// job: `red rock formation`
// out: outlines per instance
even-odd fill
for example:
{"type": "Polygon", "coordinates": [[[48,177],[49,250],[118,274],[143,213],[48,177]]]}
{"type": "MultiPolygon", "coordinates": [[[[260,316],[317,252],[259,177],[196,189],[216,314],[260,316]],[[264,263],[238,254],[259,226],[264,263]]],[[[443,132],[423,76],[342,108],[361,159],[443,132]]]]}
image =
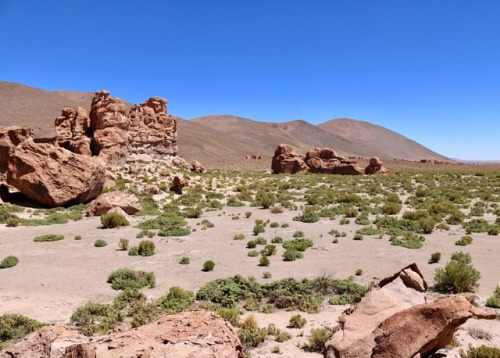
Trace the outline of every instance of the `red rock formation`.
{"type": "Polygon", "coordinates": [[[106,357],[110,358],[127,357],[157,358],[162,357],[172,357],[185,358],[189,357],[240,358],[245,358],[242,346],[233,327],[219,316],[206,311],[192,311],[171,315],[164,315],[154,322],[135,329],[92,338],[86,337],[72,329],[61,326],[47,326],[29,335],[22,341],[0,352],[0,357],[74,358],[85,358],[106,357]]]}
{"type": "Polygon", "coordinates": [[[293,174],[310,171],[304,160],[302,156],[295,152],[294,148],[292,146],[284,144],[280,144],[276,149],[274,155],[272,159],[272,170],[274,174],[285,173],[293,174]]]}
{"type": "Polygon", "coordinates": [[[109,192],[99,195],[87,208],[85,212],[87,216],[100,216],[106,213],[113,208],[117,207],[122,209],[126,214],[133,215],[138,211],[143,209],[139,201],[135,195],[127,194],[120,191],[112,191],[114,192],[109,192]]]}
{"type": "Polygon", "coordinates": [[[0,173],[6,180],[6,176],[8,169],[11,149],[19,144],[27,138],[31,137],[32,133],[31,129],[14,126],[0,128],[0,173]]]}
{"type": "Polygon", "coordinates": [[[57,133],[57,141],[59,145],[75,153],[90,156],[92,155],[90,145],[91,140],[86,135],[90,125],[90,119],[85,109],[79,107],[75,109],[71,108],[64,108],[61,115],[55,119],[55,126],[57,133]]]}
{"type": "Polygon", "coordinates": [[[496,314],[485,311],[476,307],[463,297],[446,297],[430,303],[419,305],[397,313],[383,321],[374,332],[376,345],[373,350],[371,357],[375,358],[398,357],[412,357],[418,353],[423,358],[445,347],[450,343],[459,326],[463,324],[470,318],[483,319],[496,319],[496,314]]]}
{"type": "Polygon", "coordinates": [[[76,203],[83,203],[95,198],[101,193],[106,177],[104,164],[98,159],[90,158],[75,154],[65,149],[50,144],[40,143],[34,143],[32,139],[28,138],[16,146],[11,148],[7,178],[7,183],[17,188],[29,198],[47,206],[59,206],[76,203]]]}
{"type": "Polygon", "coordinates": [[[383,166],[383,162],[377,157],[373,157],[372,159],[371,157],[369,164],[365,169],[365,174],[370,174],[368,175],[375,174],[385,174],[389,171],[384,167],[383,166]]]}
{"type": "Polygon", "coordinates": [[[187,185],[187,181],[180,175],[175,175],[172,181],[172,186],[170,187],[170,191],[173,191],[178,194],[182,194],[182,189],[187,185]]]}

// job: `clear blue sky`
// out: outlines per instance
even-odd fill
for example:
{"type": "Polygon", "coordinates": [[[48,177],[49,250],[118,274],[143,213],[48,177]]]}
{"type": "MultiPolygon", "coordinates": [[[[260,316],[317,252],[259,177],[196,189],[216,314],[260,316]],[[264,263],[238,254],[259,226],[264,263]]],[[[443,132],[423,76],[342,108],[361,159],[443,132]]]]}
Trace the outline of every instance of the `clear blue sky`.
{"type": "Polygon", "coordinates": [[[18,82],[48,90],[65,89],[80,91],[93,91],[106,88],[114,95],[138,103],[151,96],[158,95],[169,99],[169,112],[187,119],[208,114],[231,114],[262,121],[276,122],[301,119],[317,124],[333,118],[345,117],[368,121],[389,128],[419,142],[444,155],[466,159],[500,159],[500,1],[496,0],[308,0],[174,0],[170,1],[104,0],[0,0],[0,80],[18,82]]]}

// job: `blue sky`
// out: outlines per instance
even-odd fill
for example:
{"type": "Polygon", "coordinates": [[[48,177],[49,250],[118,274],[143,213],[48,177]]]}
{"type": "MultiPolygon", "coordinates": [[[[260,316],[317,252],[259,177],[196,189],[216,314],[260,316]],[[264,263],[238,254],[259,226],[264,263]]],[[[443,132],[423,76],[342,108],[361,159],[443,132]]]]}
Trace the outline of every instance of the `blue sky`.
{"type": "Polygon", "coordinates": [[[444,155],[466,159],[500,160],[500,1],[496,0],[377,0],[311,0],[307,1],[283,0],[197,0],[149,1],[0,0],[0,80],[18,82],[48,90],[65,89],[80,91],[93,91],[106,88],[113,94],[136,104],[156,94],[169,99],[169,112],[186,119],[209,114],[232,114],[257,120],[277,122],[300,119],[316,124],[335,118],[344,117],[368,121],[396,131],[444,155]]]}

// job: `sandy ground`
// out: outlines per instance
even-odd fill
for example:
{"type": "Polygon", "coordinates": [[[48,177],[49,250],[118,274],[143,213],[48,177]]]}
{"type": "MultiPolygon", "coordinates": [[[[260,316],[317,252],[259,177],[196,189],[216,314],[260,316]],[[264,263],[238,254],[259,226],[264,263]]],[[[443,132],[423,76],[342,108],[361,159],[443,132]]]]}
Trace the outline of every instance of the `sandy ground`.
{"type": "MultiPolygon", "coordinates": [[[[164,295],[171,286],[178,286],[195,291],[207,281],[237,274],[255,277],[264,283],[263,272],[272,272],[272,280],[293,276],[313,278],[322,275],[343,278],[350,276],[360,267],[364,273],[355,280],[364,284],[386,277],[413,262],[417,263],[427,280],[431,285],[435,268],[444,266],[453,252],[460,250],[471,254],[474,266],[481,272],[480,286],[477,295],[481,304],[491,295],[499,281],[500,267],[498,261],[500,238],[484,234],[473,234],[474,244],[464,247],[455,246],[454,242],[466,233],[461,226],[452,226],[450,231],[436,232],[427,236],[423,249],[411,250],[390,245],[387,237],[365,236],[362,241],[353,240],[354,233],[360,226],[355,224],[339,225],[339,220],[322,220],[312,225],[291,220],[298,212],[286,210],[280,214],[271,214],[268,210],[247,207],[226,209],[205,213],[198,219],[188,219],[189,225],[198,230],[187,237],[153,237],[158,252],[152,257],[128,256],[127,252],[118,250],[119,238],[129,238],[131,246],[140,243],[136,236],[140,230],[136,226],[143,218],[132,217],[130,226],[118,229],[100,229],[100,218],[90,218],[59,225],[9,228],[4,225],[0,226],[0,256],[16,255],[20,262],[16,267],[0,270],[0,313],[19,313],[49,323],[68,323],[73,310],[89,301],[109,302],[118,294],[106,282],[107,276],[114,270],[125,267],[155,272],[157,288],[141,290],[151,299],[164,295]],[[259,235],[269,240],[278,235],[291,240],[294,230],[301,230],[316,243],[314,247],[306,251],[303,259],[292,262],[282,262],[283,247],[279,247],[278,255],[271,257],[270,267],[258,267],[258,257],[248,257],[246,244],[253,236],[252,230],[256,219],[289,224],[289,228],[266,228],[266,232],[259,235]],[[34,236],[51,233],[63,234],[66,239],[56,242],[33,242],[34,236]],[[336,244],[332,243],[333,237],[328,233],[332,228],[348,233],[336,244]],[[216,264],[213,272],[201,272],[202,263],[212,259],[216,264]],[[442,253],[441,263],[429,264],[430,254],[437,251],[442,253]],[[209,219],[216,226],[203,231],[198,224],[203,219],[209,219]],[[108,246],[101,248],[93,247],[97,238],[108,241],[108,246]],[[178,260],[187,255],[192,262],[188,265],[179,265],[178,260]],[[232,240],[235,233],[245,233],[246,240],[232,240]],[[252,211],[252,218],[245,218],[245,211],[252,211]],[[240,220],[231,220],[235,214],[241,214],[240,220]],[[82,235],[83,240],[74,240],[75,235],[82,235]]],[[[305,342],[310,329],[319,326],[334,327],[338,316],[346,307],[327,306],[321,313],[310,315],[302,313],[308,320],[308,325],[301,330],[288,330],[295,339],[279,344],[283,357],[313,356],[318,354],[301,351],[296,345],[305,342]]],[[[264,326],[272,322],[280,329],[285,329],[293,312],[279,312],[271,314],[256,313],[258,324],[264,326]]],[[[469,322],[471,326],[484,327],[493,334],[493,340],[486,343],[500,347],[500,320],[492,322],[469,322]]],[[[277,356],[269,352],[277,343],[271,340],[255,350],[253,356],[258,357],[277,356]]],[[[464,328],[459,335],[464,348],[469,341],[470,337],[464,328]]]]}

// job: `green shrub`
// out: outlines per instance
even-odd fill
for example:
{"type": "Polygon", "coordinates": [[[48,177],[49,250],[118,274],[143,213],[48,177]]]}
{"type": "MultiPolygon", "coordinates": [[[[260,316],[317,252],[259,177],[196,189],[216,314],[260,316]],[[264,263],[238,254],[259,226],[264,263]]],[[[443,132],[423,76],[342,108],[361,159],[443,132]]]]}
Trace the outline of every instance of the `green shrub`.
{"type": "Polygon", "coordinates": [[[94,247],[103,247],[107,246],[107,242],[105,240],[99,239],[94,242],[94,247]]]}
{"type": "Polygon", "coordinates": [[[110,330],[116,327],[119,322],[123,321],[123,316],[120,311],[111,305],[91,302],[79,308],[71,315],[71,321],[79,327],[84,335],[90,336],[96,333],[105,334],[110,330]]]}
{"type": "Polygon", "coordinates": [[[250,295],[254,295],[258,297],[262,296],[262,290],[259,284],[252,278],[247,279],[238,274],[236,276],[228,278],[212,280],[200,288],[196,295],[196,300],[207,300],[225,307],[235,307],[238,302],[250,295]]]}
{"type": "Polygon", "coordinates": [[[292,337],[290,333],[283,331],[279,329],[273,324],[271,322],[267,328],[267,334],[273,336],[274,336],[276,341],[281,343],[291,339],[292,337]]]}
{"type": "Polygon", "coordinates": [[[361,276],[363,274],[363,270],[362,269],[358,269],[355,271],[355,275],[357,276],[361,276]]]}
{"type": "Polygon", "coordinates": [[[254,316],[252,315],[245,319],[237,333],[240,340],[245,350],[256,347],[265,341],[267,334],[267,328],[259,328],[256,321],[254,316]]]}
{"type": "Polygon", "coordinates": [[[35,320],[19,314],[4,314],[0,316],[0,342],[16,339],[20,339],[29,334],[41,328],[44,324],[35,320]]]}
{"type": "Polygon", "coordinates": [[[320,220],[320,216],[315,212],[311,211],[304,211],[302,214],[297,216],[292,219],[295,221],[299,221],[305,223],[314,223],[319,221],[320,220]]]}
{"type": "Polygon", "coordinates": [[[265,209],[267,209],[271,206],[275,204],[276,200],[276,198],[273,193],[259,191],[256,195],[255,202],[256,205],[260,206],[265,209]]]}
{"type": "Polygon", "coordinates": [[[235,327],[241,326],[240,325],[240,314],[237,308],[226,308],[222,307],[217,309],[216,312],[218,314],[224,319],[229,322],[235,327]]]}
{"type": "Polygon", "coordinates": [[[185,265],[189,264],[190,263],[190,259],[188,257],[184,256],[180,259],[179,263],[185,265]]]}
{"type": "Polygon", "coordinates": [[[175,286],[170,288],[168,293],[164,296],[160,297],[156,302],[161,308],[164,311],[171,313],[178,313],[183,311],[187,309],[194,301],[194,295],[192,291],[185,290],[177,286],[175,286]]]}
{"type": "Polygon", "coordinates": [[[250,250],[252,251],[249,251],[247,255],[250,257],[255,257],[259,256],[259,252],[255,250],[250,250]]]}
{"type": "Polygon", "coordinates": [[[420,229],[423,233],[428,234],[432,233],[433,230],[436,225],[436,221],[431,217],[425,217],[427,218],[422,218],[419,220],[418,221],[419,226],[420,224],[420,229]]]}
{"type": "Polygon", "coordinates": [[[402,207],[403,206],[399,203],[392,202],[388,202],[384,204],[385,205],[381,208],[381,212],[386,215],[393,215],[397,214],[401,211],[402,207]]]}
{"type": "Polygon", "coordinates": [[[368,217],[368,213],[365,212],[356,218],[355,223],[359,225],[370,225],[371,223],[368,217]]]}
{"type": "Polygon", "coordinates": [[[138,256],[139,254],[138,250],[139,251],[137,246],[131,246],[128,252],[129,257],[130,256],[138,256]]]}
{"type": "Polygon", "coordinates": [[[206,227],[207,228],[213,228],[215,225],[213,223],[206,219],[205,219],[201,221],[201,225],[206,227]]]}
{"type": "Polygon", "coordinates": [[[441,257],[441,253],[439,252],[435,252],[431,254],[431,263],[438,263],[440,261],[441,257]]]}
{"type": "Polygon", "coordinates": [[[104,214],[100,218],[103,228],[118,228],[123,226],[127,226],[130,224],[129,223],[125,216],[119,213],[113,212],[108,212],[104,214]]]}
{"type": "Polygon", "coordinates": [[[288,327],[292,328],[296,328],[299,329],[304,327],[307,322],[307,320],[299,314],[292,316],[289,321],[288,327]]]}
{"type": "Polygon", "coordinates": [[[74,240],[82,240],[82,236],[80,235],[76,235],[74,238],[74,240]]]}
{"type": "Polygon", "coordinates": [[[306,347],[305,346],[306,350],[316,352],[321,352],[324,350],[326,342],[330,338],[331,332],[328,328],[312,328],[310,334],[308,338],[308,343],[306,347]]]}
{"type": "Polygon", "coordinates": [[[479,285],[480,273],[473,267],[471,263],[465,263],[452,259],[445,267],[436,269],[434,280],[436,290],[446,293],[454,293],[473,292],[479,285]]]}
{"type": "Polygon", "coordinates": [[[271,222],[273,223],[270,223],[270,227],[273,228],[277,228],[279,227],[279,223],[275,222],[271,222]]]}
{"type": "Polygon", "coordinates": [[[391,239],[391,245],[404,247],[408,249],[419,249],[423,247],[423,243],[426,239],[422,236],[419,236],[410,232],[407,232],[402,239],[395,238],[391,239]]]}
{"type": "Polygon", "coordinates": [[[287,249],[283,254],[283,260],[286,261],[296,261],[294,260],[299,259],[303,258],[303,253],[295,249],[287,249]]]}
{"type": "Polygon", "coordinates": [[[466,353],[462,350],[460,350],[460,357],[463,358],[500,358],[500,349],[498,348],[482,345],[478,347],[473,347],[469,343],[469,347],[466,353]]]}
{"type": "Polygon", "coordinates": [[[473,240],[472,236],[467,235],[465,236],[464,236],[460,239],[455,242],[455,245],[460,246],[466,246],[472,244],[473,240]]]}
{"type": "Polygon", "coordinates": [[[13,256],[8,256],[3,259],[0,264],[0,269],[10,268],[15,266],[17,265],[19,261],[17,257],[13,256]]]}
{"type": "Polygon", "coordinates": [[[279,236],[274,237],[271,241],[271,243],[275,244],[279,244],[283,243],[283,238],[279,236]]]}
{"type": "Polygon", "coordinates": [[[305,251],[309,248],[314,246],[314,242],[312,240],[305,238],[294,238],[296,239],[286,241],[281,245],[287,250],[294,250],[301,251],[301,252],[305,251]]]}
{"type": "Polygon", "coordinates": [[[250,240],[252,241],[247,242],[247,246],[246,246],[247,248],[252,249],[256,248],[257,244],[258,243],[254,240],[250,240]]]}
{"type": "Polygon", "coordinates": [[[265,231],[265,230],[262,224],[256,224],[253,229],[253,232],[255,236],[256,236],[261,233],[264,233],[265,231]]]}
{"type": "Polygon", "coordinates": [[[260,258],[259,262],[259,266],[263,266],[266,267],[270,265],[270,261],[268,257],[269,256],[263,255],[260,258]]]}
{"type": "Polygon", "coordinates": [[[486,304],[487,307],[496,308],[500,308],[500,286],[497,286],[493,295],[493,296],[487,299],[486,304]]]}
{"type": "Polygon", "coordinates": [[[37,236],[33,239],[35,243],[36,242],[46,242],[59,241],[64,239],[64,236],[62,235],[49,234],[37,236]]]}
{"type": "Polygon", "coordinates": [[[264,248],[261,252],[263,255],[268,256],[272,256],[276,254],[277,250],[275,245],[269,244],[264,247],[264,248]]]}
{"type": "Polygon", "coordinates": [[[116,290],[123,290],[127,288],[138,289],[148,286],[153,289],[156,285],[155,275],[152,272],[138,271],[126,268],[122,268],[117,270],[113,272],[108,276],[107,283],[110,283],[112,288],[116,290]]]}
{"type": "Polygon", "coordinates": [[[19,225],[21,221],[17,216],[12,216],[8,218],[5,221],[7,227],[15,227],[19,226],[19,225]]]}
{"type": "Polygon", "coordinates": [[[233,237],[233,240],[243,240],[245,239],[245,235],[241,233],[237,233],[239,234],[235,234],[233,237]]]}
{"type": "Polygon", "coordinates": [[[248,211],[246,213],[245,211],[245,216],[246,218],[250,218],[252,214],[252,212],[248,211]]]}
{"type": "Polygon", "coordinates": [[[472,261],[472,259],[469,253],[460,252],[456,252],[452,254],[451,259],[452,260],[458,261],[458,262],[466,264],[470,264],[472,261]]]}
{"type": "Polygon", "coordinates": [[[265,245],[267,244],[267,240],[265,238],[261,237],[257,237],[255,240],[256,244],[259,245],[265,245]]]}
{"type": "Polygon", "coordinates": [[[266,271],[266,272],[263,273],[263,278],[266,279],[270,279],[272,276],[271,272],[266,271]]]}
{"type": "Polygon", "coordinates": [[[183,213],[183,216],[187,218],[199,218],[203,212],[203,210],[199,207],[188,207],[190,208],[186,208],[183,213]]]}
{"type": "Polygon", "coordinates": [[[353,238],[353,240],[363,240],[363,236],[361,234],[357,233],[356,233],[353,238]]]}
{"type": "Polygon", "coordinates": [[[151,256],[155,254],[155,246],[154,242],[148,240],[144,240],[140,242],[138,248],[138,254],[141,256],[151,256]]]}
{"type": "Polygon", "coordinates": [[[209,261],[204,262],[202,270],[206,272],[213,271],[215,264],[212,260],[207,260],[209,261]]]}
{"type": "Polygon", "coordinates": [[[120,238],[118,244],[120,250],[127,251],[129,247],[129,240],[124,238],[120,238]]]}

